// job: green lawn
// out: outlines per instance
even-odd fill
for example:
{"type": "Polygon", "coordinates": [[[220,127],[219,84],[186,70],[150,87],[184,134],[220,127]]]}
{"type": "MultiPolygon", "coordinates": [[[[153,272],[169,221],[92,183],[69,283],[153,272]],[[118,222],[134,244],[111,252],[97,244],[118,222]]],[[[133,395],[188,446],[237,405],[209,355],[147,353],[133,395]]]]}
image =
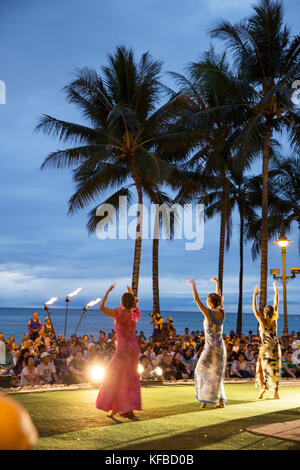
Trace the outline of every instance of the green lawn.
{"type": "Polygon", "coordinates": [[[106,417],[105,413],[94,408],[98,390],[90,390],[13,395],[28,411],[39,432],[40,437],[37,449],[126,449],[130,450],[149,449],[178,449],[182,450],[205,449],[295,449],[300,450],[300,443],[254,435],[246,431],[247,426],[294,420],[299,418],[300,408],[299,404],[300,386],[282,387],[280,391],[281,400],[275,401],[267,398],[262,401],[256,399],[257,391],[252,383],[226,384],[225,388],[229,401],[225,409],[215,409],[211,407],[202,410],[194,397],[194,385],[152,386],[142,388],[143,411],[137,412],[138,421],[131,421],[119,417],[117,423],[106,417]]]}

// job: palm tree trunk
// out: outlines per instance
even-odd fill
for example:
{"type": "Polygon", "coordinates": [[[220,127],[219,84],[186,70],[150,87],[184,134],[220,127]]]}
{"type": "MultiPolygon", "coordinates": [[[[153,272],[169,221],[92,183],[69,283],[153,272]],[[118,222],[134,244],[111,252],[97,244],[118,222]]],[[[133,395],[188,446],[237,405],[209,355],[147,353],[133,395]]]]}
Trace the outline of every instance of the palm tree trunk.
{"type": "Polygon", "coordinates": [[[138,195],[138,203],[137,218],[136,235],[135,244],[134,259],[132,277],[132,290],[134,295],[137,296],[138,294],[138,289],[140,266],[141,253],[142,241],[142,224],[143,214],[142,205],[143,201],[142,186],[140,180],[140,178],[132,163],[132,175],[134,180],[138,195]]]}
{"type": "Polygon", "coordinates": [[[218,277],[221,293],[223,290],[223,282],[224,264],[225,242],[226,229],[227,213],[227,202],[226,185],[227,183],[226,176],[224,173],[223,178],[223,188],[222,192],[221,211],[220,233],[219,244],[219,254],[218,273],[218,277]]]}
{"type": "Polygon", "coordinates": [[[159,211],[156,209],[155,220],[153,238],[152,262],[152,274],[153,296],[153,313],[160,313],[159,290],[159,286],[158,265],[159,243],[159,211]]]}
{"type": "Polygon", "coordinates": [[[239,283],[239,298],[238,302],[237,321],[236,332],[238,336],[240,336],[242,332],[242,316],[243,294],[243,260],[244,254],[243,250],[244,234],[244,216],[243,209],[240,205],[239,207],[240,217],[240,260],[239,283]]]}
{"type": "Polygon", "coordinates": [[[260,307],[261,312],[267,303],[267,287],[268,265],[268,173],[270,150],[270,142],[272,131],[271,125],[270,121],[267,125],[266,135],[264,140],[263,155],[262,183],[262,211],[261,234],[261,259],[260,282],[260,307]]]}

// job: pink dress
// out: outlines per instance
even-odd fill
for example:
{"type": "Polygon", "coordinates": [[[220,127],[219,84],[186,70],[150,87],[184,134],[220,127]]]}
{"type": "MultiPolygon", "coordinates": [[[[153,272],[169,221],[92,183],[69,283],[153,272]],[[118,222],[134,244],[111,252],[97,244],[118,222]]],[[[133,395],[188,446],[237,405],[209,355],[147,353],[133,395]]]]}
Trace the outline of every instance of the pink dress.
{"type": "Polygon", "coordinates": [[[118,412],[126,412],[141,409],[140,382],[140,378],[138,372],[138,364],[140,352],[138,342],[136,336],[136,325],[140,317],[140,312],[137,308],[130,310],[119,308],[114,309],[115,315],[115,329],[117,337],[117,344],[116,351],[110,361],[107,370],[104,380],[100,388],[96,403],[96,408],[106,411],[112,410],[118,412]]]}

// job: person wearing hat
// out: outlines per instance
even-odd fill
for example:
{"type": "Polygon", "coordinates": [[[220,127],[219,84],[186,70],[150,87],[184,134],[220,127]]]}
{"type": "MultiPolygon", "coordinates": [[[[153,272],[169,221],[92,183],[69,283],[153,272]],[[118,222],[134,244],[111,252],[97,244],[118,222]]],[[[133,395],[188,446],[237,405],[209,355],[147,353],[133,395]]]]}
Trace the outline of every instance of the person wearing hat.
{"type": "Polygon", "coordinates": [[[43,352],[40,357],[41,357],[41,361],[42,361],[37,368],[40,379],[41,384],[48,384],[59,383],[55,367],[51,361],[51,355],[47,352],[43,352]]]}

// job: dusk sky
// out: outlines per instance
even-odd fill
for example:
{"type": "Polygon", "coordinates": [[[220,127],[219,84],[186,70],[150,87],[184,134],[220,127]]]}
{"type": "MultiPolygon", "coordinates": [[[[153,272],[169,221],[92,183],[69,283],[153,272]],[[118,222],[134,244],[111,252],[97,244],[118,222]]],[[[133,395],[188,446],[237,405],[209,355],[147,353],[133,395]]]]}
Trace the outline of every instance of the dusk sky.
{"type": "MultiPolygon", "coordinates": [[[[44,113],[64,120],[85,123],[76,107],[67,103],[62,88],[72,80],[74,68],[88,66],[98,71],[118,45],[133,47],[137,59],[144,52],[149,50],[154,58],[163,61],[162,81],[170,86],[176,87],[165,72],[172,71],[183,72],[186,65],[197,58],[213,43],[221,50],[222,42],[209,39],[208,30],[221,19],[240,20],[250,12],[252,1],[246,0],[99,0],[54,0],[50,2],[38,0],[2,0],[0,6],[0,46],[1,68],[0,79],[6,83],[6,104],[0,104],[1,133],[0,138],[1,157],[0,170],[1,229],[0,234],[0,307],[24,307],[39,306],[52,296],[59,296],[58,306],[62,306],[67,293],[78,287],[84,288],[71,306],[82,307],[86,302],[103,294],[113,281],[118,282],[113,299],[117,304],[119,295],[131,281],[134,240],[100,240],[95,236],[89,237],[86,230],[87,214],[91,207],[72,216],[67,216],[67,203],[74,190],[71,171],[40,170],[41,163],[50,152],[67,147],[64,143],[34,131],[40,115],[44,113]]],[[[185,283],[189,277],[197,278],[200,293],[205,295],[213,289],[208,277],[217,275],[219,227],[219,217],[205,224],[205,239],[203,248],[198,251],[185,251],[184,246],[185,241],[162,241],[160,247],[160,283],[162,308],[194,309],[190,286],[185,283]]],[[[238,244],[238,218],[234,215],[233,233],[230,251],[225,256],[224,292],[226,309],[235,313],[238,297],[239,249],[238,244]]],[[[151,308],[152,302],[151,260],[152,252],[152,240],[144,240],[143,245],[139,295],[141,308],[151,308]]],[[[254,285],[259,282],[259,261],[252,262],[249,243],[245,249],[244,310],[251,311],[251,296],[254,285]]],[[[292,33],[298,32],[300,0],[284,0],[286,19],[292,33]]],[[[300,267],[298,248],[298,230],[295,224],[289,236],[294,242],[287,250],[287,267],[300,267]]],[[[289,313],[299,313],[300,276],[288,286],[289,313]]],[[[269,268],[281,268],[280,249],[272,241],[269,246],[269,268]]],[[[272,277],[269,275],[269,301],[272,294],[272,277]]],[[[262,162],[258,161],[253,170],[260,172],[262,162]]],[[[291,151],[285,146],[286,156],[291,151]]]]}

